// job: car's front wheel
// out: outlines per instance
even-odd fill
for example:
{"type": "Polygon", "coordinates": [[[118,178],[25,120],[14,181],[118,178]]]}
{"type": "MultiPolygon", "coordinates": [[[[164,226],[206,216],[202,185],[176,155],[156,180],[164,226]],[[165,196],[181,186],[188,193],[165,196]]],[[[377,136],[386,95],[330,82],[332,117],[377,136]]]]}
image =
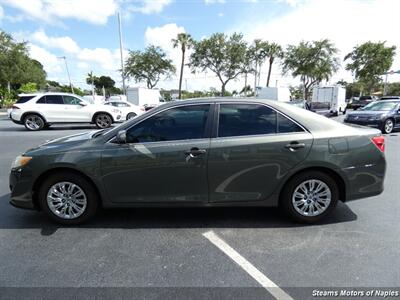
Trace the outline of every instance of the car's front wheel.
{"type": "Polygon", "coordinates": [[[84,223],[96,213],[98,205],[96,190],[90,182],[82,176],[73,173],[65,172],[60,172],[51,176],[44,181],[41,186],[38,194],[40,207],[51,219],[63,225],[75,225],[84,223]]]}
{"type": "Polygon", "coordinates": [[[42,129],[45,127],[45,123],[44,119],[40,116],[36,114],[30,114],[24,117],[24,122],[25,128],[31,131],[37,131],[42,129]]]}
{"type": "Polygon", "coordinates": [[[281,207],[289,217],[298,222],[307,223],[314,223],[322,219],[333,211],[338,201],[339,195],[338,187],[334,179],[329,175],[319,171],[308,171],[297,175],[288,182],[283,189],[280,201],[281,207]]]}
{"type": "Polygon", "coordinates": [[[126,118],[126,120],[129,120],[136,117],[138,115],[135,113],[129,113],[126,118]]]}
{"type": "Polygon", "coordinates": [[[384,123],[382,129],[382,133],[386,134],[390,134],[393,131],[394,127],[394,123],[392,119],[387,119],[384,123]]]}
{"type": "Polygon", "coordinates": [[[96,115],[94,120],[97,127],[103,129],[103,128],[107,128],[111,126],[112,124],[112,120],[111,116],[105,113],[101,113],[96,115]]]}

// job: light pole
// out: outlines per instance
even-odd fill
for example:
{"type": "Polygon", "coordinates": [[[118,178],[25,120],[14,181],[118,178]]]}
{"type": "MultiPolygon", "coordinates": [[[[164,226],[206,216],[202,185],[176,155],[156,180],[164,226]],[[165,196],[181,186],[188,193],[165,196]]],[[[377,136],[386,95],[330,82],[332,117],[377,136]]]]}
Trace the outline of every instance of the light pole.
{"type": "Polygon", "coordinates": [[[65,56],[60,56],[62,57],[57,57],[64,60],[65,64],[68,77],[70,85],[71,90],[74,95],[74,91],[70,76],[69,69],[68,70],[67,60],[65,56]]]}
{"type": "Polygon", "coordinates": [[[122,36],[121,19],[119,11],[118,13],[119,33],[120,52],[121,66],[121,74],[123,87],[123,91],[124,95],[126,94],[125,79],[124,69],[123,54],[123,49],[122,36]]]}

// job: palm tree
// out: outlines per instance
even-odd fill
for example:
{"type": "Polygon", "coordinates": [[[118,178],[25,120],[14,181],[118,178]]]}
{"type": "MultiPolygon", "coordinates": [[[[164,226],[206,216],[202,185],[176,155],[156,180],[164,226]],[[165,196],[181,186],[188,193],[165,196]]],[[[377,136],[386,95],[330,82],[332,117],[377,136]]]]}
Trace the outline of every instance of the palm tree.
{"type": "Polygon", "coordinates": [[[179,85],[179,99],[181,99],[182,84],[185,55],[186,50],[191,48],[194,42],[190,34],[184,33],[179,33],[176,39],[172,39],[173,47],[176,48],[180,46],[181,48],[182,53],[181,64],[180,74],[179,85]]]}
{"type": "Polygon", "coordinates": [[[282,58],[283,54],[283,52],[282,48],[279,44],[275,43],[270,43],[267,48],[267,53],[266,53],[269,58],[269,67],[267,81],[266,86],[269,87],[270,80],[272,68],[275,58],[282,58]]]}

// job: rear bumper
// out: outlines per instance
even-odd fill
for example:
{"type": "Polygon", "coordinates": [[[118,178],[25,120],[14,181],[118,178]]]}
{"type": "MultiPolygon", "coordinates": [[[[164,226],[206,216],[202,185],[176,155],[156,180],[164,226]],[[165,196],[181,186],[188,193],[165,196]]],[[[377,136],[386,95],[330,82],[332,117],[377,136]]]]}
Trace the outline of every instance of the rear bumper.
{"type": "Polygon", "coordinates": [[[346,197],[345,201],[348,201],[375,196],[381,194],[384,190],[384,181],[386,169],[386,163],[384,158],[382,156],[382,160],[379,163],[371,164],[359,167],[353,167],[342,169],[347,179],[346,190],[346,197]]]}

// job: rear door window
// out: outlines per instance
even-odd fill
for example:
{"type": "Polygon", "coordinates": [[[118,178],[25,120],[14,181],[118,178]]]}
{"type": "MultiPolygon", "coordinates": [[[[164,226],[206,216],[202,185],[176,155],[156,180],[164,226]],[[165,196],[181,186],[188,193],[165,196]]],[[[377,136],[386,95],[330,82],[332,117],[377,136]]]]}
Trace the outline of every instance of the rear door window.
{"type": "Polygon", "coordinates": [[[251,104],[221,104],[220,109],[218,125],[218,136],[220,137],[241,136],[252,135],[273,134],[277,132],[277,112],[263,105],[251,104]]]}
{"type": "Polygon", "coordinates": [[[45,96],[46,98],[46,104],[64,104],[63,97],[60,95],[49,95],[45,96]]]}
{"type": "Polygon", "coordinates": [[[287,133],[304,132],[304,130],[297,124],[288,118],[283,115],[279,113],[278,114],[277,118],[278,128],[278,133],[287,133]]]}

